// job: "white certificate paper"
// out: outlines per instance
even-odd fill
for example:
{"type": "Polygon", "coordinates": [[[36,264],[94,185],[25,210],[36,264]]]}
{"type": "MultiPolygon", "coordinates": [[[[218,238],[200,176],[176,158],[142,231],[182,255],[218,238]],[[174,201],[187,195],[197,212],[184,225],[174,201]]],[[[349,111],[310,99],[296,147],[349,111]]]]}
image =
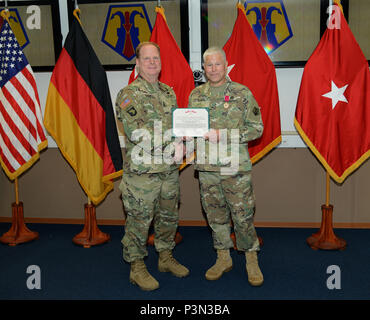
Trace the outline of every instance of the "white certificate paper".
{"type": "Polygon", "coordinates": [[[173,136],[179,137],[183,136],[194,137],[202,137],[205,133],[209,131],[209,113],[207,108],[178,108],[172,110],[172,124],[173,136]]]}

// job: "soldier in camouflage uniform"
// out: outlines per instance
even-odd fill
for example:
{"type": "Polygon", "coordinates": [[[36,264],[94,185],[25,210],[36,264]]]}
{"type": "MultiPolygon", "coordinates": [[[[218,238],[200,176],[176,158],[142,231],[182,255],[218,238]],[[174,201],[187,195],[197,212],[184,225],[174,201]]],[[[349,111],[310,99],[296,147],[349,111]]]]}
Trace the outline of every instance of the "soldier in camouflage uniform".
{"type": "Polygon", "coordinates": [[[158,281],[151,276],[147,270],[143,260],[147,253],[146,246],[150,224],[153,220],[155,234],[154,245],[159,254],[158,269],[162,272],[170,272],[179,277],[188,276],[189,270],[177,262],[172,255],[172,251],[175,246],[174,240],[178,224],[179,178],[178,163],[168,161],[172,153],[165,160],[162,156],[163,151],[168,149],[170,144],[174,144],[172,137],[166,139],[161,135],[171,128],[171,109],[177,107],[175,92],[168,86],[158,81],[158,77],[161,69],[160,52],[158,45],[150,42],[145,42],[138,46],[136,54],[136,65],[139,74],[138,78],[119,92],[116,101],[116,114],[125,137],[123,173],[122,181],[120,185],[124,207],[127,215],[123,240],[123,259],[131,264],[130,281],[144,290],[153,290],[159,287],[158,281]]]}
{"type": "Polygon", "coordinates": [[[197,154],[195,169],[199,171],[199,175],[201,199],[213,235],[214,247],[217,251],[217,263],[207,271],[205,276],[209,280],[218,280],[224,272],[231,270],[232,264],[229,249],[233,247],[233,243],[230,237],[230,213],[233,222],[237,249],[246,253],[246,268],[250,284],[255,286],[263,284],[263,276],[258,266],[257,253],[259,249],[259,241],[253,224],[255,201],[251,178],[251,170],[252,166],[248,151],[248,141],[261,137],[263,130],[263,126],[260,109],[250,90],[246,87],[230,80],[227,76],[227,63],[224,51],[216,47],[207,49],[203,56],[205,73],[208,81],[192,91],[189,100],[189,107],[208,107],[210,119],[210,131],[204,135],[205,143],[203,155],[197,154]],[[236,162],[227,168],[222,158],[212,162],[210,154],[212,145],[220,145],[222,134],[227,134],[227,140],[223,141],[227,147],[228,154],[232,153],[232,129],[238,129],[238,135],[234,138],[236,162]],[[200,164],[199,157],[203,160],[200,164]]]}

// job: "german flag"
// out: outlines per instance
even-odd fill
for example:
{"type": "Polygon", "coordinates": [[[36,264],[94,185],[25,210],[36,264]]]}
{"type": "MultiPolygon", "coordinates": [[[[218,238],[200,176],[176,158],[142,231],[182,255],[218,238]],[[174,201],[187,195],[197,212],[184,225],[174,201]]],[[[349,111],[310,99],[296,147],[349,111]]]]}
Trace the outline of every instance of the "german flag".
{"type": "Polygon", "coordinates": [[[118,177],[122,174],[122,157],[108,84],[106,74],[84,32],[78,19],[74,16],[65,44],[54,68],[49,86],[44,117],[44,126],[57,143],[60,150],[74,170],[81,186],[94,204],[100,203],[113,188],[112,179],[118,177]]]}

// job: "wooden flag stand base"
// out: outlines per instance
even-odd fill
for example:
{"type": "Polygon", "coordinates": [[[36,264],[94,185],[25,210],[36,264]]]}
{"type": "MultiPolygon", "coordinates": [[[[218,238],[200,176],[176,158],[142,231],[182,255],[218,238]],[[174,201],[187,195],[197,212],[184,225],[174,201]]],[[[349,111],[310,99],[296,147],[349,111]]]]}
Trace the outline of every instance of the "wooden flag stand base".
{"type": "Polygon", "coordinates": [[[23,203],[19,202],[18,189],[18,178],[15,178],[15,190],[16,202],[12,204],[12,225],[9,231],[3,234],[0,238],[0,242],[7,244],[10,246],[14,246],[21,243],[29,242],[38,238],[39,234],[28,229],[25,224],[24,220],[23,207],[23,203]]]}
{"type": "Polygon", "coordinates": [[[39,234],[28,229],[25,224],[24,220],[23,207],[23,202],[17,203],[12,203],[12,225],[9,231],[3,234],[0,238],[0,242],[7,244],[10,246],[15,246],[18,244],[32,241],[39,238],[39,234]]]}
{"type": "Polygon", "coordinates": [[[100,231],[97,225],[96,216],[96,210],[94,205],[90,203],[86,203],[84,207],[85,207],[85,222],[83,230],[72,239],[75,244],[83,246],[85,248],[89,248],[92,246],[102,244],[110,240],[110,236],[107,234],[100,231]]]}
{"type": "Polygon", "coordinates": [[[334,234],[332,222],[333,206],[329,204],[330,184],[330,177],[328,171],[326,174],[326,204],[321,206],[322,212],[322,218],[320,230],[316,233],[307,238],[306,242],[312,249],[316,250],[320,249],[327,250],[344,250],[346,246],[346,241],[338,237],[334,234]]]}
{"type": "Polygon", "coordinates": [[[328,250],[344,250],[346,246],[346,241],[335,236],[332,225],[332,221],[333,205],[321,205],[322,212],[322,218],[320,230],[316,233],[307,238],[307,243],[311,248],[315,250],[319,249],[328,250]]]}

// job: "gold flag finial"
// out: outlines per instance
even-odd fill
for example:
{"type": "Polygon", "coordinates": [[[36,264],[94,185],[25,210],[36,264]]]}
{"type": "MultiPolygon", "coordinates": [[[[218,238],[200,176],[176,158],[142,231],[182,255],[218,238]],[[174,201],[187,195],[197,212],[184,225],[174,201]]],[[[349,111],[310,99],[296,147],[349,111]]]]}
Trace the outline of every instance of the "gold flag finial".
{"type": "Polygon", "coordinates": [[[76,8],[73,12],[73,14],[78,21],[81,26],[82,26],[82,25],[81,21],[79,17],[80,13],[81,12],[79,8],[76,8]]]}
{"type": "Polygon", "coordinates": [[[6,19],[10,26],[10,19],[9,21],[10,13],[8,9],[3,9],[0,14],[2,15],[0,16],[4,19],[6,19]]]}
{"type": "Polygon", "coordinates": [[[339,6],[343,14],[343,8],[341,2],[341,0],[333,0],[333,3],[339,6]]]}

